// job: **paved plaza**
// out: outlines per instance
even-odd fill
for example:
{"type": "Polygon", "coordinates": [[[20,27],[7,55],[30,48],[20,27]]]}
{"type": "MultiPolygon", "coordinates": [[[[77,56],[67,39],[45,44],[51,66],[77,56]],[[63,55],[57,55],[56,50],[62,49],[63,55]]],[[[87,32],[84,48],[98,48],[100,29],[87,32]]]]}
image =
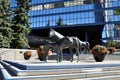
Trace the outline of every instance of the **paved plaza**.
{"type": "Polygon", "coordinates": [[[50,55],[49,59],[46,63],[42,61],[39,61],[36,57],[29,60],[10,60],[1,60],[0,67],[0,74],[1,80],[120,80],[120,52],[115,52],[114,54],[106,55],[105,60],[102,62],[96,62],[93,57],[92,54],[80,54],[80,61],[78,62],[76,62],[76,58],[77,58],[74,54],[74,61],[72,62],[68,61],[69,57],[70,56],[66,57],[67,55],[64,56],[64,60],[60,63],[57,63],[55,59],[56,55],[50,55]],[[53,59],[55,60],[52,60],[53,59]]]}

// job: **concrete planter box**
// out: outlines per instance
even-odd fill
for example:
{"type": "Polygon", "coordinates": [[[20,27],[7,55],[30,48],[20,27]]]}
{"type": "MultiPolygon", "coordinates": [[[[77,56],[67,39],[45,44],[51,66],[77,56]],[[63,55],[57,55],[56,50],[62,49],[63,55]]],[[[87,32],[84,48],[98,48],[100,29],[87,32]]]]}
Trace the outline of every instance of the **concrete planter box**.
{"type": "Polygon", "coordinates": [[[28,50],[32,52],[33,55],[31,56],[30,60],[31,60],[35,59],[33,60],[37,59],[37,51],[36,50],[22,49],[10,49],[0,48],[0,60],[25,60],[23,55],[24,53],[24,52],[28,51],[28,50]]]}

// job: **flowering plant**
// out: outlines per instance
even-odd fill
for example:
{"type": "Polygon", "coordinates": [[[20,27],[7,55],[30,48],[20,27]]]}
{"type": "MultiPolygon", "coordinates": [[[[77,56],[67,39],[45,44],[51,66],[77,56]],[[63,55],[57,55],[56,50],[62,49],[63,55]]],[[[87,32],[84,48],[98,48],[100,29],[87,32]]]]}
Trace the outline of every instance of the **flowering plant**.
{"type": "MultiPolygon", "coordinates": [[[[44,53],[45,47],[42,45],[40,45],[38,49],[37,47],[37,52],[40,56],[40,54],[43,55],[44,55],[44,53]]],[[[48,55],[52,53],[51,52],[49,49],[48,54],[48,55]]]]}
{"type": "Polygon", "coordinates": [[[25,59],[27,60],[30,59],[31,55],[32,57],[32,51],[25,51],[27,52],[23,52],[25,53],[23,54],[25,59]]]}
{"type": "Polygon", "coordinates": [[[107,47],[107,50],[111,52],[109,53],[113,53],[117,50],[116,49],[115,47],[107,47]]]}
{"type": "Polygon", "coordinates": [[[94,54],[108,54],[109,52],[105,46],[99,45],[95,45],[92,49],[91,53],[94,54]]]}
{"type": "MultiPolygon", "coordinates": [[[[40,61],[44,61],[44,58],[45,54],[44,56],[45,52],[45,50],[44,52],[45,48],[44,45],[40,45],[38,49],[37,47],[37,51],[38,57],[40,61]]],[[[52,52],[50,50],[47,52],[47,56],[49,56],[52,52]]]]}
{"type": "Polygon", "coordinates": [[[32,56],[32,51],[28,51],[24,52],[24,55],[27,56],[32,56]]]}

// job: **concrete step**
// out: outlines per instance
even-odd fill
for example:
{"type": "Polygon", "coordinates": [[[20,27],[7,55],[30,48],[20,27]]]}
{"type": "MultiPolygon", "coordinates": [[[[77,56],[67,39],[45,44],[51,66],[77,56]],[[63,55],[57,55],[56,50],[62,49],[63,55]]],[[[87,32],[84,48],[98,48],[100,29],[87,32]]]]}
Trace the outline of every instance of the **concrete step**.
{"type": "MultiPolygon", "coordinates": [[[[90,73],[87,74],[85,73],[80,74],[82,73],[70,74],[66,74],[52,75],[44,75],[30,76],[11,76],[4,70],[1,71],[4,72],[4,76],[3,80],[54,80],[67,79],[65,80],[69,79],[67,80],[72,79],[79,79],[92,78],[104,76],[105,78],[105,76],[109,76],[118,75],[119,76],[120,75],[120,71],[108,72],[104,72],[90,73]],[[113,73],[109,75],[104,75],[108,73],[113,73]]],[[[120,77],[116,77],[119,79],[120,79],[120,77]]]]}
{"type": "Polygon", "coordinates": [[[117,76],[120,76],[120,66],[119,68],[120,63],[115,61],[116,62],[109,62],[93,63],[87,63],[83,62],[82,64],[82,62],[78,63],[67,63],[69,62],[59,63],[54,62],[48,63],[42,63],[38,64],[37,62],[33,63],[26,64],[28,63],[26,62],[24,62],[22,63],[18,61],[14,62],[15,61],[1,61],[2,66],[1,64],[0,67],[0,71],[2,75],[2,80],[43,80],[43,79],[47,80],[66,79],[88,79],[86,80],[91,79],[99,79],[99,78],[104,80],[107,79],[105,80],[110,80],[114,78],[117,80],[118,79],[120,79],[120,77],[117,76]],[[28,65],[25,67],[31,67],[30,71],[29,68],[24,69],[20,69],[15,66],[19,65],[20,64],[22,66],[28,65]],[[32,64],[33,65],[34,65],[33,67],[38,66],[36,67],[40,66],[42,67],[38,69],[37,67],[37,69],[32,69],[32,64]],[[8,71],[10,71],[16,75],[16,76],[11,75],[8,71]],[[107,78],[102,78],[103,76],[107,78]],[[49,67],[53,67],[54,68],[49,68],[49,67]],[[45,68],[42,68],[43,67],[45,68]]]}
{"type": "Polygon", "coordinates": [[[107,71],[110,71],[115,70],[113,71],[120,70],[120,67],[106,67],[100,68],[102,67],[88,68],[81,68],[67,69],[57,69],[43,70],[22,70],[11,65],[5,62],[0,62],[15,74],[15,75],[20,76],[24,76],[39,75],[46,75],[61,74],[66,74],[73,73],[71,74],[78,73],[83,73],[96,72],[100,72],[105,71],[103,72],[107,71]]]}
{"type": "Polygon", "coordinates": [[[66,69],[81,68],[87,68],[102,67],[109,67],[107,66],[112,67],[119,67],[120,65],[120,61],[111,61],[97,62],[77,62],[79,63],[75,62],[71,62],[73,63],[66,61],[61,62],[63,63],[55,63],[57,62],[53,60],[46,63],[42,62],[36,63],[36,62],[34,63],[26,62],[12,61],[8,61],[4,60],[4,62],[6,62],[12,65],[21,69],[28,70],[41,70],[56,69],[66,69]]]}
{"type": "Polygon", "coordinates": [[[115,75],[113,76],[106,76],[98,77],[88,78],[76,79],[69,79],[72,80],[120,80],[120,75],[115,75]]]}

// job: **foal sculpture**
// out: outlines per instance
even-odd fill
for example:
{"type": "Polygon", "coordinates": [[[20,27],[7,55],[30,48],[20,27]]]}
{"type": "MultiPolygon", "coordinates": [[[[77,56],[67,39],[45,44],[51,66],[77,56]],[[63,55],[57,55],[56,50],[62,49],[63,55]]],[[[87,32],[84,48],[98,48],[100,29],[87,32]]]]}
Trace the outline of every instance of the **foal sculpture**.
{"type": "Polygon", "coordinates": [[[73,61],[73,57],[74,55],[73,50],[77,51],[76,52],[77,58],[77,63],[79,60],[79,55],[81,52],[81,50],[79,42],[77,37],[68,37],[72,42],[71,46],[69,46],[70,53],[72,54],[71,61],[72,62],[73,61]]]}
{"type": "Polygon", "coordinates": [[[84,51],[85,55],[86,53],[90,53],[90,46],[89,42],[85,41],[82,41],[78,39],[79,43],[81,47],[82,48],[86,51],[84,51]]]}
{"type": "MultiPolygon", "coordinates": [[[[79,55],[82,51],[82,48],[86,50],[84,51],[88,50],[86,51],[90,52],[90,47],[89,42],[85,41],[86,42],[81,41],[78,37],[70,37],[68,38],[72,40],[72,45],[69,47],[70,49],[71,54],[72,53],[71,63],[73,60],[73,53],[74,55],[73,51],[71,51],[73,49],[75,49],[76,53],[77,57],[78,55],[77,60],[78,63],[79,59],[79,55]]],[[[86,53],[86,52],[85,51],[85,53],[86,53]]]]}

